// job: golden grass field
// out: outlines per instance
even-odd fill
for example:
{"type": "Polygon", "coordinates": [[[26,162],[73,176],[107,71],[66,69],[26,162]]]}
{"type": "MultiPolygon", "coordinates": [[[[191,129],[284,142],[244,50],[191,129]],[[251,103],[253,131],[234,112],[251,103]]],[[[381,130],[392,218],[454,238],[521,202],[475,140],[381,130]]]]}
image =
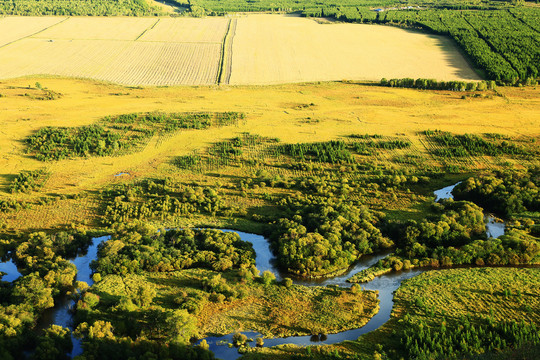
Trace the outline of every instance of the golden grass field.
{"type": "MultiPolygon", "coordinates": [[[[437,129],[459,133],[499,133],[521,138],[540,137],[540,90],[532,88],[500,88],[498,97],[494,92],[492,98],[473,98],[461,99],[462,93],[447,91],[428,91],[370,86],[348,83],[295,84],[267,86],[153,87],[129,88],[117,85],[92,81],[49,77],[31,77],[0,81],[0,145],[3,150],[0,160],[0,189],[4,198],[34,199],[45,194],[73,194],[89,190],[97,190],[110,183],[127,181],[148,176],[177,176],[177,169],[170,163],[174,157],[203,151],[217,141],[229,139],[245,132],[270,137],[278,137],[283,143],[308,142],[334,139],[354,133],[405,137],[412,141],[412,151],[429,160],[419,131],[437,129]],[[78,158],[52,162],[41,162],[26,154],[23,139],[44,126],[78,126],[91,124],[108,115],[150,111],[177,112],[212,112],[235,111],[244,112],[247,116],[238,125],[197,131],[182,131],[165,136],[152,138],[141,151],[122,156],[78,158]],[[45,168],[51,175],[41,192],[32,194],[10,194],[8,187],[13,176],[22,170],[34,170],[45,168]],[[35,98],[43,91],[35,88],[35,83],[63,95],[55,100],[39,100],[35,98]],[[128,176],[114,177],[118,172],[129,172],[128,176]]],[[[9,213],[10,222],[18,228],[39,228],[40,224],[47,228],[53,222],[48,213],[41,218],[36,209],[35,222],[24,222],[24,214],[9,213]]],[[[69,219],[81,220],[77,212],[70,211],[72,204],[67,200],[57,205],[56,211],[66,224],[69,219]]],[[[385,162],[385,158],[375,160],[385,162]]]]}
{"type": "Polygon", "coordinates": [[[218,81],[222,57],[226,59],[223,65],[230,74],[230,84],[267,84],[348,79],[353,80],[379,80],[383,78],[421,77],[442,80],[475,80],[479,79],[451,41],[445,38],[387,26],[331,23],[321,24],[311,19],[294,16],[258,14],[241,16],[228,38],[227,45],[222,46],[232,18],[214,17],[200,19],[190,18],[74,17],[41,17],[37,18],[15,17],[0,18],[0,80],[29,75],[55,75],[95,79],[127,85],[211,85],[218,81]]]}

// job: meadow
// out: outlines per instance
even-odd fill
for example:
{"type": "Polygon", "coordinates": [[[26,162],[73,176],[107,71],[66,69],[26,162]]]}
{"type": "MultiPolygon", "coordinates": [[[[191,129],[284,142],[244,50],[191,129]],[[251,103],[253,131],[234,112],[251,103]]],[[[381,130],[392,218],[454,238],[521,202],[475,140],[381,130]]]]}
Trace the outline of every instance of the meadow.
{"type": "MultiPolygon", "coordinates": [[[[110,184],[129,182],[153,176],[164,177],[182,175],[187,183],[194,181],[203,184],[227,183],[211,175],[218,168],[206,161],[198,171],[180,169],[175,165],[177,157],[198,154],[203,157],[216,142],[225,141],[246,133],[279,139],[282,144],[347,139],[350,134],[378,134],[388,141],[405,140],[412,144],[406,149],[380,149],[362,158],[378,166],[415,171],[419,168],[444,169],[447,165],[464,172],[487,170],[510,166],[520,167],[533,161],[511,156],[475,156],[450,159],[430,154],[440,145],[432,142],[422,132],[429,128],[457,133],[482,134],[496,132],[516,140],[520,146],[534,146],[533,140],[540,134],[540,127],[536,120],[538,112],[538,90],[531,88],[501,88],[478,97],[464,97],[461,92],[404,89],[368,86],[351,83],[334,83],[225,88],[213,87],[189,88],[130,88],[81,80],[49,78],[21,78],[0,84],[0,117],[6,131],[0,135],[2,146],[10,150],[0,160],[5,198],[36,203],[45,195],[57,199],[54,206],[45,205],[1,215],[11,231],[51,226],[51,216],[59,216],[61,224],[92,222],[97,214],[82,218],[70,210],[75,204],[82,207],[88,201],[88,211],[95,208],[95,197],[76,194],[92,192],[110,184]],[[162,133],[146,138],[137,151],[116,156],[92,156],[44,162],[29,155],[23,140],[45,127],[80,127],[99,123],[104,117],[125,114],[134,112],[147,113],[155,112],[172,113],[239,111],[246,116],[234,126],[162,133]],[[41,169],[50,174],[39,192],[10,194],[10,183],[20,171],[41,169]],[[39,100],[49,91],[59,94],[54,100],[39,100]],[[75,195],[82,198],[78,201],[69,198],[75,195]],[[38,89],[36,83],[46,90],[38,89]],[[26,221],[28,215],[33,222],[26,221]]],[[[229,176],[245,176],[246,172],[254,177],[258,171],[265,171],[272,176],[314,175],[314,169],[288,169],[265,164],[264,147],[256,147],[243,155],[252,165],[234,160],[222,171],[229,176]]],[[[400,200],[391,207],[397,211],[408,203],[400,200]]],[[[375,197],[368,200],[375,205],[380,201],[375,197]]]]}
{"type": "MultiPolygon", "coordinates": [[[[256,331],[268,338],[327,332],[336,332],[363,326],[378,309],[375,292],[354,292],[344,289],[309,288],[295,285],[288,287],[278,283],[267,285],[256,279],[238,282],[238,274],[230,273],[223,276],[216,272],[198,269],[167,273],[148,273],[140,275],[109,275],[93,288],[93,293],[101,297],[99,307],[80,314],[83,321],[108,320],[113,316],[120,322],[125,322],[122,315],[111,313],[111,308],[123,299],[131,299],[136,302],[138,289],[145,288],[154,294],[156,305],[165,310],[186,309],[197,318],[197,337],[227,335],[234,329],[241,331],[256,331]],[[217,276],[223,283],[214,289],[206,287],[200,288],[200,284],[217,276]],[[225,286],[229,289],[221,292],[229,295],[216,296],[216,288],[225,286]]],[[[115,328],[126,328],[126,324],[114,323],[115,328]]],[[[134,330],[126,329],[127,333],[134,330]]]]}
{"type": "Polygon", "coordinates": [[[0,28],[4,29],[4,39],[0,39],[0,61],[3,65],[0,71],[0,78],[4,79],[30,75],[54,75],[95,79],[131,86],[162,85],[265,84],[348,79],[378,81],[383,77],[392,78],[415,77],[470,81],[480,79],[453,43],[447,38],[397,28],[357,24],[320,24],[311,19],[296,16],[270,15],[246,15],[237,17],[209,17],[201,19],[182,17],[173,18],[125,17],[42,17],[36,21],[31,17],[8,17],[0,19],[0,28]]]}

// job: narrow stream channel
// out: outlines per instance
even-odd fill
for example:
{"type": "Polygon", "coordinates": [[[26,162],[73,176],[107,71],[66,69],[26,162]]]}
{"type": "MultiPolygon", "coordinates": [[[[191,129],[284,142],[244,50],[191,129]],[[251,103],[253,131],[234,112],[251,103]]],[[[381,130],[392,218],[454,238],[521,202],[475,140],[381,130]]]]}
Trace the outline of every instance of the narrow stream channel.
{"type": "MultiPolygon", "coordinates": [[[[413,269],[384,275],[362,285],[367,290],[379,290],[380,310],[363,327],[334,334],[308,336],[294,336],[283,338],[264,339],[264,346],[269,347],[284,344],[294,344],[304,346],[311,344],[333,344],[348,340],[355,340],[361,335],[377,329],[389,320],[393,306],[393,294],[399,287],[402,281],[415,276],[425,271],[421,269],[413,269]]],[[[275,259],[271,251],[269,242],[264,236],[231,230],[221,229],[228,232],[237,232],[242,240],[252,243],[256,254],[256,267],[261,273],[268,270],[274,273],[278,282],[283,278],[275,264],[275,259]]],[[[337,285],[341,287],[351,287],[351,283],[345,282],[348,278],[361,271],[370,267],[389,254],[382,253],[376,255],[364,256],[357,262],[344,274],[331,278],[309,280],[303,279],[292,279],[295,284],[306,286],[318,286],[337,285]]],[[[38,330],[43,329],[52,324],[63,326],[73,330],[73,315],[72,311],[75,303],[68,295],[60,297],[53,308],[46,310],[38,326],[38,330]]],[[[90,265],[91,261],[97,258],[97,252],[99,244],[110,239],[110,235],[94,238],[86,253],[82,254],[70,260],[77,268],[76,280],[86,282],[90,287],[93,283],[90,265]]],[[[211,350],[219,359],[230,360],[236,359],[241,356],[235,347],[229,348],[228,343],[232,343],[232,334],[219,337],[209,337],[205,338],[211,350]]],[[[13,261],[9,259],[0,263],[0,270],[8,274],[3,277],[4,282],[16,280],[20,275],[13,261]]],[[[487,215],[487,235],[493,237],[497,237],[504,234],[504,223],[495,222],[493,217],[487,215]]],[[[436,202],[440,199],[453,198],[451,193],[456,184],[436,191],[436,202]]],[[[82,354],[82,342],[72,336],[73,344],[72,357],[82,354]]],[[[250,338],[254,340],[262,335],[254,332],[242,332],[250,338]]],[[[249,346],[255,346],[254,341],[249,346]]]]}
{"type": "MultiPolygon", "coordinates": [[[[53,324],[68,328],[72,331],[74,330],[73,317],[73,310],[76,303],[69,296],[65,295],[58,298],[55,302],[55,307],[45,310],[36,330],[39,331],[53,324]]],[[[77,267],[77,274],[75,280],[86,282],[89,286],[93,286],[92,273],[90,266],[91,261],[97,258],[97,253],[99,244],[110,239],[110,236],[97,237],[92,239],[92,243],[88,248],[86,253],[80,254],[76,257],[69,260],[77,267]]],[[[72,335],[73,348],[70,356],[72,358],[83,353],[82,341],[72,335]]]]}

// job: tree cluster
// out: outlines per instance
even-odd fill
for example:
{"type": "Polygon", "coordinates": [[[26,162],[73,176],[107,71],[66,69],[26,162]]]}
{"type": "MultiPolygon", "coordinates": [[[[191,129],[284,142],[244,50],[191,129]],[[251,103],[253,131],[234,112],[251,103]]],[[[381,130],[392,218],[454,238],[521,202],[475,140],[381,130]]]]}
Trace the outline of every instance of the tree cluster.
{"type": "Polygon", "coordinates": [[[206,129],[212,126],[225,126],[236,124],[239,120],[244,118],[244,114],[236,112],[210,113],[139,113],[125,114],[112,117],[108,116],[102,119],[99,124],[72,128],[62,127],[44,127],[26,139],[29,153],[33,154],[40,161],[59,160],[72,157],[117,155],[122,151],[137,147],[156,134],[169,133],[184,129],[206,129]]]}
{"type": "Polygon", "coordinates": [[[163,220],[173,216],[190,216],[197,213],[216,215],[225,210],[222,198],[217,190],[207,187],[185,185],[179,184],[171,180],[147,180],[134,184],[125,184],[106,191],[103,195],[105,203],[103,220],[105,224],[111,225],[116,223],[121,224],[127,223],[131,220],[142,220],[159,219],[163,220]]]}
{"type": "Polygon", "coordinates": [[[117,274],[138,273],[143,271],[156,272],[174,271],[187,268],[198,267],[210,268],[216,271],[225,271],[233,268],[248,267],[254,264],[255,253],[250,243],[242,241],[237,233],[198,229],[170,230],[165,232],[153,233],[149,231],[138,232],[127,228],[102,245],[99,250],[99,258],[91,264],[92,268],[101,274],[117,274]]]}
{"type": "Polygon", "coordinates": [[[38,190],[43,186],[46,181],[48,177],[48,173],[43,170],[34,170],[32,171],[22,171],[18,174],[16,176],[10,184],[9,187],[11,192],[14,193],[19,192],[23,193],[27,193],[38,190]]]}
{"type": "Polygon", "coordinates": [[[534,149],[528,149],[505,140],[491,139],[486,139],[474,134],[454,134],[437,130],[433,131],[423,131],[429,141],[436,146],[429,151],[434,155],[439,157],[451,159],[453,158],[483,156],[499,156],[503,155],[518,156],[528,158],[537,156],[538,151],[534,149]]]}
{"type": "Polygon", "coordinates": [[[362,255],[367,254],[390,247],[393,243],[388,238],[384,237],[376,226],[379,222],[380,215],[369,210],[365,207],[357,205],[334,198],[314,197],[285,198],[281,205],[286,207],[290,215],[275,222],[270,238],[273,242],[277,253],[278,262],[283,269],[301,276],[317,276],[326,275],[334,271],[345,269],[362,255]]]}
{"type": "Polygon", "coordinates": [[[389,79],[384,78],[379,82],[383,86],[408,88],[438,90],[463,91],[482,91],[495,89],[496,87],[495,81],[468,82],[460,81],[438,81],[434,79],[427,79],[419,78],[415,80],[411,78],[389,79]]]}
{"type": "Polygon", "coordinates": [[[476,177],[471,177],[461,183],[454,188],[453,193],[456,199],[462,199],[472,201],[482,206],[487,210],[503,216],[508,217],[527,211],[540,211],[540,168],[530,168],[525,171],[499,171],[490,175],[483,175],[476,177]]]}

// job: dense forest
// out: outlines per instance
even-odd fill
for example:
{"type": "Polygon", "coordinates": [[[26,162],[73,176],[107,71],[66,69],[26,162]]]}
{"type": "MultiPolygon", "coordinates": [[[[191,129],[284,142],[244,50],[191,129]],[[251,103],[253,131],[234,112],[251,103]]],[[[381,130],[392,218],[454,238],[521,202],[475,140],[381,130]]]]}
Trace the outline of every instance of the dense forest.
{"type": "Polygon", "coordinates": [[[454,323],[450,323],[444,320],[438,328],[428,326],[424,323],[412,323],[407,316],[404,320],[409,322],[403,336],[402,341],[404,349],[410,358],[421,359],[444,358],[459,358],[470,357],[475,354],[487,353],[508,347],[513,347],[526,345],[533,346],[540,344],[540,338],[538,330],[535,324],[531,324],[524,321],[519,323],[514,321],[504,322],[495,322],[491,319],[487,319],[476,325],[464,316],[454,323]]]}
{"type": "Polygon", "coordinates": [[[306,198],[291,198],[283,201],[282,206],[286,206],[288,216],[278,220],[273,228],[270,238],[274,242],[279,263],[284,270],[303,276],[319,276],[347,268],[357,259],[364,254],[369,254],[389,248],[393,245],[392,241],[382,235],[380,230],[376,226],[379,221],[378,215],[364,207],[329,198],[304,197],[306,198]]]}

